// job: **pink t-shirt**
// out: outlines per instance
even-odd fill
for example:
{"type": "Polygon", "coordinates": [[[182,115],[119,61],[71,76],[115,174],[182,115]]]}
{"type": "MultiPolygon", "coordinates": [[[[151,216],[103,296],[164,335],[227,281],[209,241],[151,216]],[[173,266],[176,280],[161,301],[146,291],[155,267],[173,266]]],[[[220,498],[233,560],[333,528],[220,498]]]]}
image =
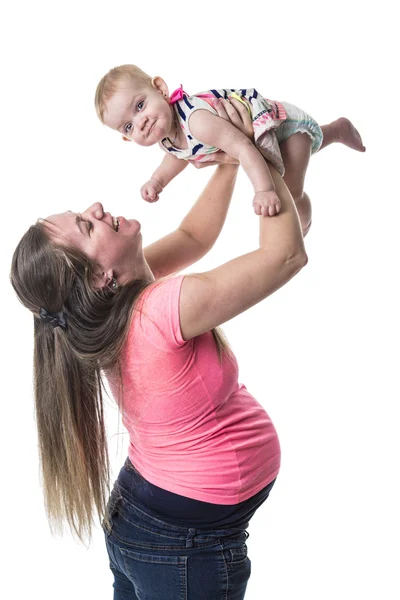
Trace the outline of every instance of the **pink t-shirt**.
{"type": "Polygon", "coordinates": [[[225,355],[220,364],[213,335],[209,332],[187,341],[182,339],[179,315],[179,300],[183,275],[155,283],[145,290],[137,305],[122,356],[122,376],[123,380],[122,419],[130,437],[128,454],[133,464],[145,479],[163,489],[194,499],[217,504],[230,505],[246,500],[258,492],[277,476],[280,464],[280,447],[276,431],[267,413],[243,385],[238,383],[238,366],[235,357],[225,355]]]}

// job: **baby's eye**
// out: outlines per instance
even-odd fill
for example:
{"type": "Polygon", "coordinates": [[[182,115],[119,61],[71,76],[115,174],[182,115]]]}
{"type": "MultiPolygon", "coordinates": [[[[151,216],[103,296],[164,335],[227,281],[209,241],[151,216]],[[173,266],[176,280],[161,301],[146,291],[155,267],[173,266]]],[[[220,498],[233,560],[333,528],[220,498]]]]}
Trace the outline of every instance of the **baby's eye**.
{"type": "Polygon", "coordinates": [[[91,232],[94,228],[93,223],[90,221],[85,222],[87,223],[88,228],[88,232],[91,232]]]}
{"type": "Polygon", "coordinates": [[[127,123],[124,127],[125,134],[126,133],[131,133],[132,131],[132,123],[127,123]]]}
{"type": "Polygon", "coordinates": [[[142,110],[144,103],[142,100],[141,103],[140,101],[137,105],[137,108],[139,111],[142,110]]]}

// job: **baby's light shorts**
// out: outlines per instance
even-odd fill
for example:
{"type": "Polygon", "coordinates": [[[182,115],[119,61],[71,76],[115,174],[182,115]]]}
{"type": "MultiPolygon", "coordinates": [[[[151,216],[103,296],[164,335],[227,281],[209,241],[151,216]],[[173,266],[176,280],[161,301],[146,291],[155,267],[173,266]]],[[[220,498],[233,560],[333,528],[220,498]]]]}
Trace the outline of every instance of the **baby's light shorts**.
{"type": "Polygon", "coordinates": [[[307,113],[298,107],[286,102],[281,102],[285,109],[287,114],[287,118],[278,128],[275,132],[279,145],[295,133],[307,133],[311,139],[312,143],[311,153],[313,154],[318,151],[322,143],[323,138],[323,134],[321,129],[317,122],[307,113]]]}

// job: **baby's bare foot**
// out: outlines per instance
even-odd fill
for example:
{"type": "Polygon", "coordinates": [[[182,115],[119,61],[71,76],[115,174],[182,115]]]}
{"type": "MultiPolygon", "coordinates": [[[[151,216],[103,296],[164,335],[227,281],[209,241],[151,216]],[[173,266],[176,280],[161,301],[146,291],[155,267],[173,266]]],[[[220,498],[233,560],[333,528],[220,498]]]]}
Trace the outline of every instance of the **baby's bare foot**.
{"type": "Polygon", "coordinates": [[[365,152],[366,148],[363,144],[362,139],[358,131],[354,126],[349,119],[343,117],[338,119],[335,123],[336,134],[335,137],[337,142],[342,143],[347,146],[353,149],[361,152],[365,152]]]}

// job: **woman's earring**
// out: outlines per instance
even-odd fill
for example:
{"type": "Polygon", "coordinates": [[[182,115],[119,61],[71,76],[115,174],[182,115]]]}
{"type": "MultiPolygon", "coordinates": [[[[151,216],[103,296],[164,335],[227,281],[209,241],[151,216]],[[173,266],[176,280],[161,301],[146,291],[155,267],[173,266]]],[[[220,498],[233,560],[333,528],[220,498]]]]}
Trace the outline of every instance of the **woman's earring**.
{"type": "Polygon", "coordinates": [[[112,277],[111,279],[110,286],[113,291],[117,291],[119,286],[118,287],[118,283],[115,277],[112,277]]]}

